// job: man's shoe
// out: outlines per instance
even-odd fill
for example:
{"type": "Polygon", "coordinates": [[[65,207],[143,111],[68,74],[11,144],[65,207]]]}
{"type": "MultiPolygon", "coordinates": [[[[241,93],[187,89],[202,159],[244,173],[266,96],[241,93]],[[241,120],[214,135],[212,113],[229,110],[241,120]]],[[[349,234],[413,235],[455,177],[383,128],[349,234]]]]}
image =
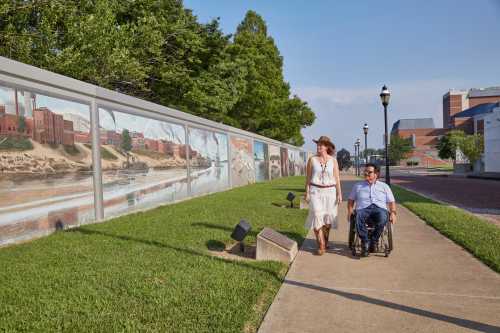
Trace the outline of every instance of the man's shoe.
{"type": "Polygon", "coordinates": [[[362,243],[361,245],[362,249],[361,256],[364,257],[368,257],[369,255],[369,244],[365,243],[362,243]]]}

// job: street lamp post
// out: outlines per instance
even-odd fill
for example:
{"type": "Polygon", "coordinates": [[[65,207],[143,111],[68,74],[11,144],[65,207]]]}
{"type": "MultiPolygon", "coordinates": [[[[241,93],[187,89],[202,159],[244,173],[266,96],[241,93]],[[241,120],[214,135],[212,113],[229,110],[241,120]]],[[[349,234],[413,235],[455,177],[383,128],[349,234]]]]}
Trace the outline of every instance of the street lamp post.
{"type": "Polygon", "coordinates": [[[354,161],[355,173],[356,177],[358,175],[357,164],[358,155],[356,141],[354,144],[354,161]]]}
{"type": "Polygon", "coordinates": [[[364,151],[365,163],[368,163],[367,148],[368,150],[367,142],[368,126],[366,122],[363,127],[363,130],[365,138],[365,147],[364,151]]]}
{"type": "Polygon", "coordinates": [[[388,130],[387,111],[387,107],[389,103],[390,97],[391,95],[389,89],[384,85],[380,94],[381,101],[384,108],[385,133],[384,139],[385,147],[385,161],[386,167],[385,178],[387,185],[390,185],[389,158],[388,147],[389,142],[388,141],[388,130]]]}
{"type": "Polygon", "coordinates": [[[355,145],[357,149],[357,154],[356,169],[356,173],[358,177],[360,174],[360,139],[358,138],[355,143],[355,145]]]}

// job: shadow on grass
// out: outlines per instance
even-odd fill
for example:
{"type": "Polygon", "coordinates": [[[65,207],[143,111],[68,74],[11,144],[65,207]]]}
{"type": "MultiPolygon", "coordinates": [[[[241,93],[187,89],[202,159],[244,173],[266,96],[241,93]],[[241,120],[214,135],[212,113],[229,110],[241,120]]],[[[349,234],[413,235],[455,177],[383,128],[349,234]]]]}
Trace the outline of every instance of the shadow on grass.
{"type": "Polygon", "coordinates": [[[500,331],[500,327],[479,322],[456,317],[446,315],[401,304],[374,298],[359,294],[347,292],[336,289],[319,286],[291,280],[285,279],[284,283],[295,286],[314,290],[324,292],[343,297],[350,300],[385,307],[394,310],[404,312],[445,322],[461,327],[482,332],[496,332],[500,331]]]}
{"type": "Polygon", "coordinates": [[[277,273],[271,270],[264,268],[254,266],[244,262],[236,261],[220,258],[213,256],[207,254],[200,251],[196,251],[191,249],[178,247],[151,240],[146,240],[124,235],[119,235],[111,233],[93,230],[79,228],[68,231],[88,235],[97,235],[109,237],[127,241],[135,242],[147,245],[166,249],[171,250],[187,255],[198,256],[207,258],[221,262],[235,265],[268,274],[277,280],[281,282],[282,280],[277,273]]]}
{"type": "MultiPolygon", "coordinates": [[[[228,232],[228,234],[232,233],[233,229],[231,227],[214,224],[203,222],[197,222],[192,224],[191,225],[191,226],[196,227],[201,227],[220,230],[228,232]]],[[[303,235],[293,232],[284,231],[280,230],[275,230],[278,232],[296,241],[297,242],[299,247],[300,247],[305,238],[303,235]]],[[[247,234],[254,237],[258,236],[256,235],[261,231],[252,230],[247,234]]]]}

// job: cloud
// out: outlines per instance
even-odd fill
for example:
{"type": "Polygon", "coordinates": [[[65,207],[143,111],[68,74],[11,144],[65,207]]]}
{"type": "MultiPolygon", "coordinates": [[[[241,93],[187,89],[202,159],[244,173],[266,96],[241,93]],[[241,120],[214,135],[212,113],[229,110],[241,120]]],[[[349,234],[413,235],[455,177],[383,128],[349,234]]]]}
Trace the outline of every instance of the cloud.
{"type": "MultiPolygon", "coordinates": [[[[356,88],[344,87],[298,87],[293,92],[309,103],[317,117],[316,122],[310,127],[302,130],[306,141],[305,147],[314,151],[312,139],[324,135],[330,136],[335,143],[338,149],[345,148],[351,150],[354,142],[359,136],[365,146],[362,128],[365,122],[369,124],[368,146],[372,148],[381,148],[383,144],[384,122],[383,109],[381,105],[379,95],[382,83],[379,87],[362,87],[356,88]]],[[[388,120],[389,132],[395,120],[407,118],[419,118],[430,117],[434,119],[436,127],[442,127],[442,96],[450,89],[465,89],[471,86],[471,82],[458,79],[435,79],[427,80],[386,83],[391,91],[391,100],[388,110],[388,120]]]]}

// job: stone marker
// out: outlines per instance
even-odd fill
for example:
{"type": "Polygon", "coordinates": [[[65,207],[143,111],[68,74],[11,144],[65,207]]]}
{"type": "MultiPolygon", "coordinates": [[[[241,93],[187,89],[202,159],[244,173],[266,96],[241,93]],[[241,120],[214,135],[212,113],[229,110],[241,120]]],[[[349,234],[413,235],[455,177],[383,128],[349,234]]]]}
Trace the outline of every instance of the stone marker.
{"type": "Polygon", "coordinates": [[[305,200],[305,196],[301,196],[300,201],[300,209],[309,209],[309,206],[307,201],[305,200]]]}
{"type": "Polygon", "coordinates": [[[288,263],[292,262],[298,251],[298,247],[297,242],[269,228],[264,228],[257,236],[256,260],[273,260],[288,263]]]}

